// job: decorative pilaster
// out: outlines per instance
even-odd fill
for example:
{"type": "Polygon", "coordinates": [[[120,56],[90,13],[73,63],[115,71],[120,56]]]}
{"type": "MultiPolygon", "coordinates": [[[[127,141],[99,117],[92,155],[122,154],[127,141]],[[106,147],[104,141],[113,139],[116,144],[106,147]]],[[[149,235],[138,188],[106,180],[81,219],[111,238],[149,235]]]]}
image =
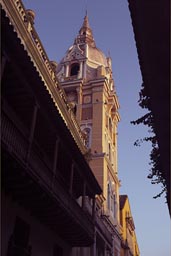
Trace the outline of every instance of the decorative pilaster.
{"type": "Polygon", "coordinates": [[[65,74],[67,78],[69,75],[69,63],[66,63],[65,66],[65,74]]]}
{"type": "Polygon", "coordinates": [[[80,68],[78,76],[78,79],[81,79],[83,75],[83,62],[81,60],[80,64],[80,68]]]}

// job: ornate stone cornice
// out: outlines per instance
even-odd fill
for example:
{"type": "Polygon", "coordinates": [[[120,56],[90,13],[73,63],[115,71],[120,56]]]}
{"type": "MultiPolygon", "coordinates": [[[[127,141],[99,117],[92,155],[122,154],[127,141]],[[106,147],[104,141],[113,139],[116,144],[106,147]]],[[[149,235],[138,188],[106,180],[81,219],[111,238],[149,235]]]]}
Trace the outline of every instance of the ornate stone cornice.
{"type": "Polygon", "coordinates": [[[12,0],[14,1],[6,0],[0,0],[2,7],[5,10],[6,14],[10,21],[9,24],[13,26],[13,30],[17,33],[17,37],[20,39],[21,43],[24,47],[25,50],[30,58],[46,88],[47,92],[50,94],[53,103],[57,109],[69,130],[77,145],[83,154],[87,153],[84,145],[84,141],[82,135],[81,130],[67,102],[65,94],[63,90],[58,83],[57,78],[51,63],[46,53],[37,33],[31,21],[27,11],[20,0],[12,0]]]}

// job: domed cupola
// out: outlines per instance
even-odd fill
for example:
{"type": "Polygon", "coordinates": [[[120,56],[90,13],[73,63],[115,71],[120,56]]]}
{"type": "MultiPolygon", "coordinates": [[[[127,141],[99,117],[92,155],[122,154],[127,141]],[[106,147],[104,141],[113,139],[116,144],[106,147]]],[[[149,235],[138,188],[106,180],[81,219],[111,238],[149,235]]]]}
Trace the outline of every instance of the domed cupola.
{"type": "Polygon", "coordinates": [[[75,39],[73,44],[67,51],[64,57],[60,62],[57,67],[57,76],[60,82],[71,80],[83,80],[87,82],[91,80],[97,79],[105,77],[112,82],[111,78],[112,76],[111,63],[111,59],[106,57],[101,50],[96,47],[95,41],[93,37],[92,29],[90,27],[87,12],[83,22],[78,34],[75,39]]]}

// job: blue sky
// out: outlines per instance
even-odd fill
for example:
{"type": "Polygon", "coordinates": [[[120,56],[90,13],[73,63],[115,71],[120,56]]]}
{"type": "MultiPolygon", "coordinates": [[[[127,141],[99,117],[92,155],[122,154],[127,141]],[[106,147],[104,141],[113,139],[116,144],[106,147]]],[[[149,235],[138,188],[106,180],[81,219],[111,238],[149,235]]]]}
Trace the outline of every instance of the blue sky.
{"type": "Polygon", "coordinates": [[[96,0],[91,1],[79,0],[64,0],[60,1],[52,0],[48,1],[36,0],[24,0],[23,2],[26,8],[34,10],[36,14],[35,21],[35,27],[50,59],[59,62],[61,58],[65,55],[66,50],[71,46],[83,22],[87,7],[91,29],[92,28],[97,47],[103,51],[106,56],[109,52],[112,59],[113,75],[116,89],[120,104],[119,111],[121,118],[118,128],[118,171],[122,186],[119,193],[128,195],[135,224],[137,237],[141,254],[141,256],[170,256],[170,220],[168,210],[164,196],[156,200],[152,197],[157,194],[161,189],[160,185],[152,185],[147,177],[150,168],[149,164],[149,154],[152,146],[147,142],[138,147],[133,145],[137,138],[142,138],[148,134],[147,129],[142,125],[135,126],[130,124],[130,120],[134,120],[146,113],[138,106],[139,92],[141,87],[142,81],[137,54],[134,37],[127,0],[108,0],[104,1],[96,0]]]}

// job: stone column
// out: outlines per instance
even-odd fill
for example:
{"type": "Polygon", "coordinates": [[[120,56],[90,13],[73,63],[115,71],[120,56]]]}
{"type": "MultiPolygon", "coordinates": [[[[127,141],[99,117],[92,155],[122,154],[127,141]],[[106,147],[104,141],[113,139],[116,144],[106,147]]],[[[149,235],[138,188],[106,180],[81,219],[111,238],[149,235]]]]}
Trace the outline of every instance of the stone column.
{"type": "Polygon", "coordinates": [[[1,67],[1,80],[4,72],[4,70],[7,62],[7,58],[3,55],[2,54],[1,67]]]}
{"type": "Polygon", "coordinates": [[[80,64],[80,68],[79,70],[78,79],[79,79],[83,77],[83,62],[81,60],[80,64]]]}
{"type": "Polygon", "coordinates": [[[85,47],[85,55],[87,59],[88,57],[88,44],[86,44],[85,47]]]}
{"type": "Polygon", "coordinates": [[[112,254],[110,255],[114,256],[114,236],[112,236],[112,254]]]}
{"type": "Polygon", "coordinates": [[[81,119],[82,105],[82,84],[80,84],[79,88],[78,86],[76,90],[77,94],[77,105],[76,118],[79,123],[80,123],[81,119]]]}
{"type": "Polygon", "coordinates": [[[39,107],[37,103],[36,103],[34,107],[34,109],[32,119],[30,132],[29,137],[29,143],[26,159],[26,164],[27,164],[29,159],[32,145],[33,141],[34,133],[36,124],[37,116],[38,109],[39,107]]]}
{"type": "Polygon", "coordinates": [[[85,59],[83,66],[83,78],[86,78],[86,61],[85,59]]]}
{"type": "Polygon", "coordinates": [[[74,171],[74,162],[72,162],[71,169],[70,178],[70,182],[69,191],[72,196],[73,183],[74,171]]]}
{"type": "Polygon", "coordinates": [[[83,186],[83,190],[82,203],[82,207],[84,210],[85,205],[85,201],[86,189],[86,184],[85,180],[83,186]]]}
{"type": "Polygon", "coordinates": [[[55,143],[54,156],[53,167],[53,171],[52,186],[53,189],[54,180],[55,182],[56,172],[57,162],[58,156],[59,146],[60,140],[58,136],[55,143]]]}
{"type": "Polygon", "coordinates": [[[64,64],[66,65],[65,68],[65,72],[67,78],[69,75],[69,63],[64,64]]]}
{"type": "Polygon", "coordinates": [[[107,247],[105,242],[104,249],[104,256],[107,256],[107,247]]]}
{"type": "Polygon", "coordinates": [[[93,224],[95,221],[95,215],[96,211],[95,213],[96,209],[96,200],[94,195],[92,208],[92,212],[93,224]]]}
{"type": "Polygon", "coordinates": [[[96,229],[94,232],[94,242],[91,248],[91,256],[96,256],[96,229]]]}

